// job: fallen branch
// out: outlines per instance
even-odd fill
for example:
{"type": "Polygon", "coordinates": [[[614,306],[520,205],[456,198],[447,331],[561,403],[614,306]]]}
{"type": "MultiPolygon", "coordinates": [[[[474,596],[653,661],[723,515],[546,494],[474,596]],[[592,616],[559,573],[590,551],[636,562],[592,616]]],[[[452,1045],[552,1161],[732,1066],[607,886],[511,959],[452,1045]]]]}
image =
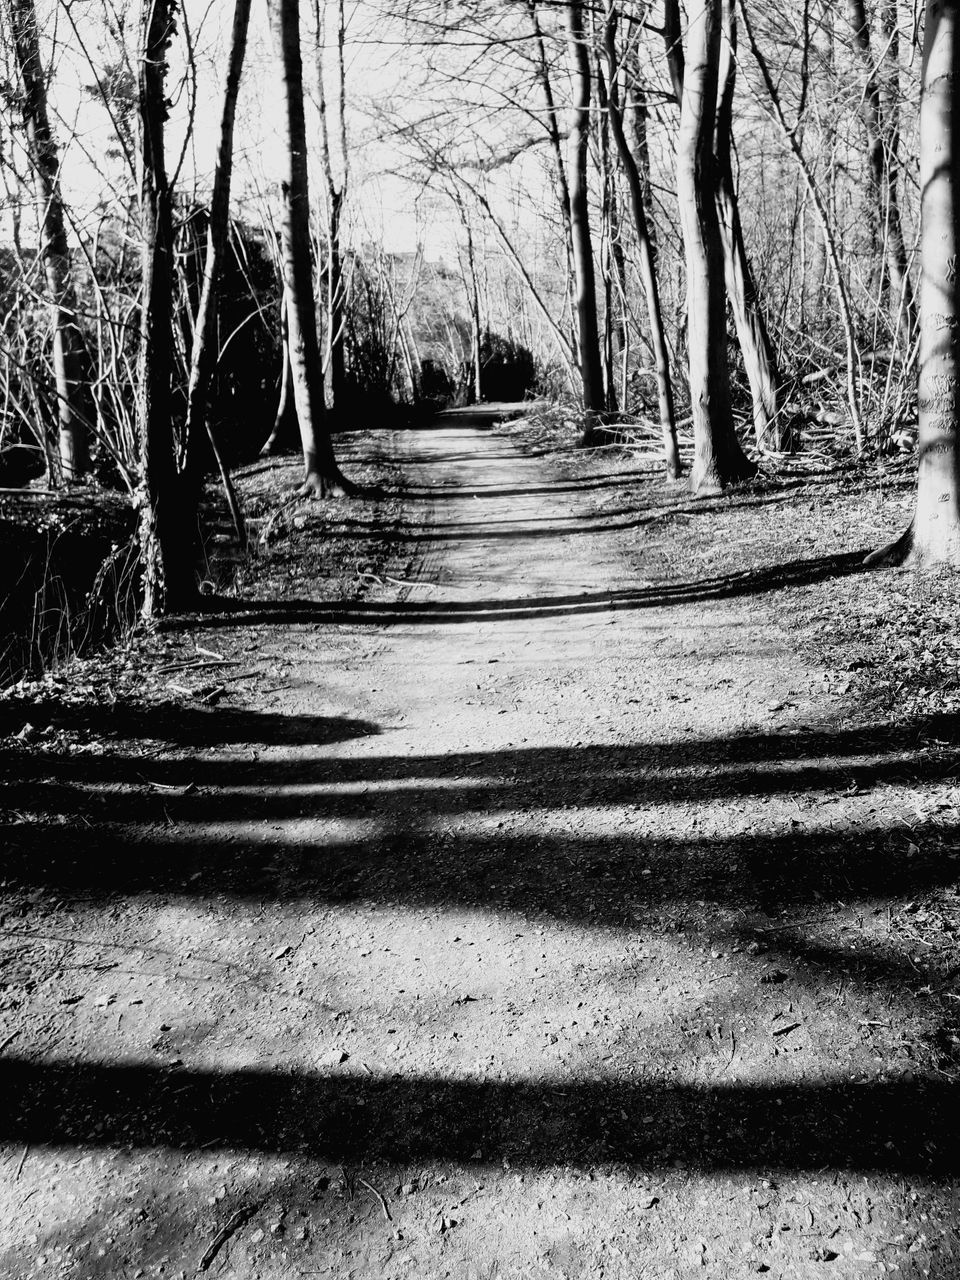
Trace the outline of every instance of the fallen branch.
{"type": "Polygon", "coordinates": [[[219,1231],[205,1251],[198,1264],[197,1275],[205,1272],[210,1266],[222,1248],[238,1229],[246,1223],[253,1215],[259,1206],[254,1205],[244,1207],[237,1211],[219,1231]]]}
{"type": "Polygon", "coordinates": [[[380,1204],[386,1221],[391,1222],[392,1218],[386,1201],[379,1191],[364,1179],[358,1177],[357,1181],[371,1192],[376,1197],[380,1204]]]}

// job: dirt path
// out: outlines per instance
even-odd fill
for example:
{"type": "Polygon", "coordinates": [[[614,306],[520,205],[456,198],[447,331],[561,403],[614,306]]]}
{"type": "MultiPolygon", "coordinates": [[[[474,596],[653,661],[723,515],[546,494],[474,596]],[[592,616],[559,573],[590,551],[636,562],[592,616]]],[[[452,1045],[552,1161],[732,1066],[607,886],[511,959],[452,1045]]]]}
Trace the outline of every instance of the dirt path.
{"type": "Polygon", "coordinates": [[[910,943],[890,926],[916,847],[888,833],[896,815],[937,795],[938,782],[907,779],[901,746],[857,730],[769,603],[677,589],[666,523],[605,464],[571,473],[468,415],[447,415],[435,427],[394,436],[406,480],[400,542],[414,569],[404,587],[380,577],[357,605],[287,607],[281,625],[208,626],[184,639],[277,675],[251,702],[166,726],[167,748],[20,765],[2,942],[7,999],[0,1057],[4,1275],[300,1277],[592,1277],[957,1276],[956,1109],[951,1080],[923,1055],[936,1029],[910,943]],[[203,750],[176,747],[199,732],[203,750]]]}

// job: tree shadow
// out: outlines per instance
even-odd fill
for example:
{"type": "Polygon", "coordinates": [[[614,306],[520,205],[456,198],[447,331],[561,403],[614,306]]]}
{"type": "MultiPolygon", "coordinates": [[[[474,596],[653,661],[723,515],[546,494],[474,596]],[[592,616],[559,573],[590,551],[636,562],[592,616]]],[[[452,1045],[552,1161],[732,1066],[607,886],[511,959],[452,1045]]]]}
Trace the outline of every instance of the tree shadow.
{"type": "Polygon", "coordinates": [[[682,1163],[691,1171],[823,1171],[952,1177],[960,1171],[960,1110],[954,1085],[926,1080],[874,1082],[826,1081],[785,1085],[628,1083],[621,1080],[500,1082],[441,1079],[368,1078],[249,1069],[217,1073],[139,1065],[105,1066],[66,1061],[37,1064],[23,1059],[0,1061],[0,1087],[6,1104],[0,1112],[0,1140],[9,1144],[144,1147],[293,1153],[343,1164],[376,1160],[508,1161],[532,1167],[615,1162],[655,1170],[682,1163]]]}
{"type": "Polygon", "coordinates": [[[296,625],[323,622],[340,624],[401,625],[485,622],[588,616],[596,613],[666,608],[707,601],[756,596],[794,586],[803,586],[863,572],[867,549],[793,561],[737,573],[631,589],[539,597],[527,596],[458,601],[394,600],[315,601],[307,599],[263,600],[208,596],[202,612],[168,619],[163,625],[168,629],[213,629],[252,624],[296,625]]]}
{"type": "MultiPolygon", "coordinates": [[[[372,722],[346,717],[260,712],[228,707],[192,707],[170,701],[148,705],[121,701],[113,704],[84,705],[51,698],[24,706],[15,702],[0,703],[0,737],[21,728],[25,720],[40,732],[48,728],[86,731],[99,738],[159,740],[201,748],[232,743],[322,745],[379,734],[381,728],[372,722]]],[[[26,778],[43,769],[45,760],[54,760],[61,778],[78,772],[96,778],[104,767],[108,773],[123,773],[124,765],[95,759],[28,755],[0,747],[0,781],[6,769],[26,778]]]]}

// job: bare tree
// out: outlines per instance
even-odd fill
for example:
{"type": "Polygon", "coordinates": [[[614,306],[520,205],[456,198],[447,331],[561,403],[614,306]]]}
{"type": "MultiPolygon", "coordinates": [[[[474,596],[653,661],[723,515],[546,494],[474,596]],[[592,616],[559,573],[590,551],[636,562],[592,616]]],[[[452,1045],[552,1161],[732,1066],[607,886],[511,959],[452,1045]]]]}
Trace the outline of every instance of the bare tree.
{"type": "Polygon", "coordinates": [[[589,218],[587,175],[591,89],[590,57],[585,33],[582,0],[569,0],[567,7],[568,32],[573,66],[573,93],[569,142],[569,191],[573,258],[575,274],[579,340],[579,355],[585,419],[582,441],[588,444],[594,436],[597,424],[606,407],[600,346],[593,252],[589,218]]]}
{"type": "Polygon", "coordinates": [[[187,445],[187,474],[194,483],[199,483],[200,460],[199,433],[204,430],[215,455],[241,545],[245,542],[244,525],[236,495],[215,436],[210,416],[209,393],[217,354],[215,350],[216,293],[228,240],[231,178],[232,174],[234,124],[247,38],[251,0],[236,0],[225,81],[219,141],[207,231],[203,284],[195,323],[190,368],[185,432],[187,445]]]}
{"type": "Polygon", "coordinates": [[[604,43],[609,77],[608,108],[611,130],[627,182],[638,248],[641,279],[646,299],[651,340],[656,366],[660,422],[664,446],[666,470],[669,477],[675,479],[681,472],[676,433],[674,404],[668,352],[662,318],[659,289],[644,197],[643,179],[625,133],[619,94],[619,58],[616,41],[618,18],[617,10],[611,2],[607,9],[604,33],[604,43]]]}
{"type": "Polygon", "coordinates": [[[142,0],[139,90],[142,183],[141,200],[142,290],[137,419],[141,474],[140,541],[143,572],[143,614],[148,619],[190,602],[193,592],[192,571],[188,562],[189,530],[194,514],[182,510],[172,430],[172,381],[174,360],[172,195],[166,167],[164,129],[168,110],[164,88],[168,50],[173,37],[175,0],[142,0]]]}
{"type": "Polygon", "coordinates": [[[73,285],[64,206],[59,182],[60,164],[58,147],[49,122],[45,73],[41,60],[35,0],[4,0],[20,83],[19,100],[27,153],[32,172],[40,226],[40,251],[53,327],[53,353],[59,445],[52,480],[70,482],[81,478],[88,466],[88,443],[82,414],[79,410],[81,339],[76,323],[76,300],[73,285]]]}
{"type": "Polygon", "coordinates": [[[690,397],[694,434],[694,457],[690,483],[695,494],[709,494],[754,474],[757,468],[744,454],[735,431],[731,407],[727,358],[726,305],[722,243],[716,206],[717,177],[714,147],[721,32],[720,0],[704,0],[693,8],[687,27],[687,41],[677,153],[677,192],[686,258],[690,397]]]}
{"type": "Polygon", "coordinates": [[[341,238],[343,209],[346,199],[349,177],[348,148],[346,130],[346,85],[345,62],[346,25],[343,0],[337,0],[337,27],[336,44],[337,66],[337,107],[339,127],[339,146],[342,170],[339,183],[336,176],[330,139],[329,110],[323,61],[326,6],[314,0],[316,67],[320,124],[320,152],[326,189],[327,291],[327,347],[329,355],[331,394],[334,409],[342,408],[346,384],[345,336],[346,279],[344,274],[341,238]]]}
{"type": "Polygon", "coordinates": [[[882,564],[909,562],[918,566],[947,565],[960,568],[960,285],[957,267],[960,244],[960,143],[956,124],[960,93],[960,0],[926,0],[920,113],[921,279],[919,302],[920,345],[918,411],[918,483],[914,521],[896,544],[869,557],[867,563],[882,564]]]}
{"type": "MultiPolygon", "coordinates": [[[[862,68],[863,86],[860,102],[860,114],[866,138],[869,182],[868,191],[871,211],[883,249],[889,275],[890,311],[894,326],[899,325],[905,348],[910,350],[916,325],[916,310],[912,283],[909,276],[897,185],[896,130],[891,136],[884,120],[880,69],[876,66],[870,40],[870,28],[863,0],[848,0],[848,19],[853,35],[854,47],[862,68]]],[[[896,20],[894,16],[891,38],[896,33],[896,20]]],[[[892,55],[888,48],[883,57],[888,60],[892,55]]],[[[889,22],[889,3],[886,16],[889,22]]]]}
{"type": "Polygon", "coordinates": [[[282,233],[283,274],[286,293],[291,375],[303,450],[305,474],[302,492],[318,496],[350,494],[355,488],[340,472],[325,424],[323,374],[318,339],[310,245],[309,196],[298,0],[268,0],[268,9],[277,58],[280,63],[285,134],[282,233]]]}
{"type": "Polygon", "coordinates": [[[717,184],[716,198],[723,244],[726,286],[752,397],[754,431],[759,445],[779,449],[788,443],[777,416],[778,373],[775,355],[759,300],[752,268],[745,246],[731,158],[732,148],[737,49],[736,0],[722,0],[723,37],[721,47],[715,147],[717,184]]]}

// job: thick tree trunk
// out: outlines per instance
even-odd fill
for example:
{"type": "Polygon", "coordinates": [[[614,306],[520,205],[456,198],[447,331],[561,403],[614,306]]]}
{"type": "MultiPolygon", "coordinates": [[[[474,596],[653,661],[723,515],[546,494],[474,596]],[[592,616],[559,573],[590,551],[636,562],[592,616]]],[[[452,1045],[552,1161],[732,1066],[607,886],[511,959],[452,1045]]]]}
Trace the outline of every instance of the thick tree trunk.
{"type": "Polygon", "coordinates": [[[751,390],[754,429],[758,445],[780,449],[787,443],[777,426],[777,401],[778,379],[775,356],[760,306],[752,270],[745,247],[731,160],[731,154],[737,47],[736,22],[736,0],[722,0],[723,37],[721,44],[719,82],[720,88],[716,127],[717,207],[724,254],[725,280],[745,369],[751,390]]]}
{"type": "Polygon", "coordinates": [[[719,0],[704,0],[692,8],[687,30],[687,44],[677,152],[677,190],[687,270],[687,315],[691,406],[694,434],[694,459],[690,483],[694,494],[715,493],[729,484],[752,476],[757,468],[744,454],[736,436],[731,409],[728,368],[723,253],[716,203],[717,182],[714,146],[721,30],[719,0]]]}
{"type": "Polygon", "coordinates": [[[570,0],[567,6],[568,27],[573,65],[573,96],[569,142],[569,185],[572,241],[578,322],[580,368],[585,418],[582,442],[589,443],[603,414],[605,405],[594,264],[588,205],[587,166],[591,88],[590,60],[585,37],[581,0],[570,0]]]}
{"type": "Polygon", "coordinates": [[[609,113],[611,130],[627,181],[638,244],[640,273],[645,295],[657,376],[659,411],[667,475],[672,479],[678,478],[681,472],[676,433],[674,404],[668,352],[662,318],[658,282],[644,199],[643,179],[626,137],[621,113],[617,83],[616,12],[611,6],[607,12],[605,31],[605,48],[609,71],[609,113]]]}
{"type": "Polygon", "coordinates": [[[185,432],[187,444],[186,482],[200,488],[202,472],[201,430],[205,432],[217,463],[240,542],[245,543],[244,523],[235,491],[216,439],[210,416],[210,388],[216,363],[215,334],[217,307],[217,290],[228,239],[230,194],[232,172],[234,124],[247,38],[251,0],[236,0],[225,82],[219,141],[209,216],[203,282],[193,336],[185,432]]]}
{"type": "Polygon", "coordinates": [[[308,187],[298,0],[268,0],[268,10],[277,58],[280,64],[285,136],[284,158],[285,168],[282,184],[282,250],[284,281],[287,294],[291,375],[303,450],[305,476],[302,492],[319,496],[344,495],[354,490],[339,470],[324,422],[323,372],[319,349],[310,246],[308,187]]]}
{"type": "Polygon", "coordinates": [[[195,522],[195,512],[184,509],[176,466],[172,423],[173,329],[173,257],[172,198],[165,165],[164,130],[167,108],[164,91],[167,53],[174,31],[174,0],[142,0],[139,100],[142,158],[141,214],[142,290],[137,419],[141,474],[140,542],[144,593],[143,614],[148,619],[193,602],[194,588],[187,531],[195,522]]]}
{"type": "Polygon", "coordinates": [[[919,182],[921,194],[921,255],[919,383],[918,480],[916,507],[912,525],[897,543],[867,559],[876,564],[907,562],[920,566],[947,565],[960,569],[960,287],[957,270],[957,255],[960,245],[960,152],[956,130],[960,68],[960,0],[926,0],[920,116],[919,182]]]}
{"type": "MultiPolygon", "coordinates": [[[[871,50],[870,31],[863,0],[848,0],[848,18],[853,34],[855,48],[862,66],[864,80],[860,103],[860,114],[866,137],[869,181],[868,196],[879,239],[883,247],[889,278],[889,307],[892,325],[899,326],[906,351],[911,346],[916,327],[916,310],[912,284],[909,277],[897,186],[897,163],[884,120],[880,81],[871,50]]],[[[885,57],[890,58],[892,53],[887,49],[885,57]]]]}
{"type": "Polygon", "coordinates": [[[32,168],[40,225],[40,251],[53,326],[53,357],[59,435],[58,452],[59,475],[51,475],[53,483],[80,479],[88,467],[88,444],[86,430],[78,406],[81,343],[75,320],[75,303],[63,204],[59,182],[59,155],[48,117],[45,74],[40,59],[39,38],[34,0],[7,0],[15,56],[22,87],[20,102],[28,157],[32,168]]]}

